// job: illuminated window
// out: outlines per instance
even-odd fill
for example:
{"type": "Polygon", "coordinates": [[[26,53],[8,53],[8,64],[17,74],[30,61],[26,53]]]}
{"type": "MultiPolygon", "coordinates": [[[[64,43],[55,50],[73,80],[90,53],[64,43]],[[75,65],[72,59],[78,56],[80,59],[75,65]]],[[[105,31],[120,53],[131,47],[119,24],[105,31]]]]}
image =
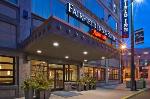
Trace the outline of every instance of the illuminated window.
{"type": "Polygon", "coordinates": [[[12,57],[0,56],[0,83],[1,85],[5,84],[3,85],[8,84],[14,84],[14,70],[13,72],[15,63],[14,60],[14,58],[12,57]]]}
{"type": "Polygon", "coordinates": [[[84,72],[85,76],[93,77],[93,67],[84,67],[84,72]]]}
{"type": "Polygon", "coordinates": [[[77,79],[77,66],[73,65],[65,65],[65,81],[76,81],[77,79]]]}
{"type": "Polygon", "coordinates": [[[118,80],[119,78],[118,74],[119,75],[118,69],[109,69],[109,80],[118,80]]]}
{"type": "Polygon", "coordinates": [[[95,68],[94,71],[94,77],[95,77],[97,81],[104,81],[105,79],[105,69],[103,68],[95,68]]]}

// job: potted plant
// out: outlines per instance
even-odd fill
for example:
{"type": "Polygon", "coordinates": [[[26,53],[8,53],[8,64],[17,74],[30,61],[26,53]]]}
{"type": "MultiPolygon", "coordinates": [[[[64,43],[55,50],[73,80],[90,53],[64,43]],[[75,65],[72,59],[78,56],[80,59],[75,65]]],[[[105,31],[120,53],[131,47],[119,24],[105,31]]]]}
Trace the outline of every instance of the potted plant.
{"type": "Polygon", "coordinates": [[[38,86],[36,88],[36,99],[49,99],[51,92],[51,90],[52,86],[51,88],[52,84],[52,80],[48,80],[47,77],[46,77],[42,74],[39,73],[35,78],[35,80],[38,86]]]}
{"type": "Polygon", "coordinates": [[[21,87],[23,90],[24,88],[25,99],[33,99],[33,96],[34,90],[36,86],[35,80],[32,78],[29,78],[25,79],[21,87]]]}
{"type": "Polygon", "coordinates": [[[84,83],[85,81],[84,86],[84,90],[89,90],[90,77],[86,76],[84,78],[84,83]]]}
{"type": "Polygon", "coordinates": [[[96,89],[96,79],[94,78],[92,78],[90,82],[90,85],[91,89],[96,89]]]}
{"type": "Polygon", "coordinates": [[[77,91],[82,91],[84,89],[84,85],[83,78],[79,78],[81,79],[77,80],[77,91]]]}

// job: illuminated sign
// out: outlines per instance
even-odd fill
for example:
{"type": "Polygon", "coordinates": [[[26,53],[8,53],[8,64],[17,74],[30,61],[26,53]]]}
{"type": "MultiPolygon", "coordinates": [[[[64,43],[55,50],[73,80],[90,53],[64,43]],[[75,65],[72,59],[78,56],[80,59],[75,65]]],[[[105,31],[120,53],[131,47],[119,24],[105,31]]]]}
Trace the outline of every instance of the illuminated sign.
{"type": "Polygon", "coordinates": [[[122,0],[122,13],[123,11],[122,16],[122,38],[128,38],[129,36],[129,30],[128,17],[128,0],[122,0]]]}
{"type": "Polygon", "coordinates": [[[93,28],[90,32],[90,34],[98,38],[99,39],[100,39],[104,41],[108,38],[107,37],[101,33],[94,29],[93,28]]]}
{"type": "Polygon", "coordinates": [[[75,6],[70,3],[67,3],[67,13],[71,15],[79,20],[83,23],[89,26],[90,27],[95,29],[100,32],[104,35],[113,40],[113,41],[117,41],[116,40],[115,36],[110,33],[110,32],[105,30],[102,26],[95,21],[88,17],[87,16],[86,14],[80,13],[82,12],[78,10],[74,7],[75,6]]]}

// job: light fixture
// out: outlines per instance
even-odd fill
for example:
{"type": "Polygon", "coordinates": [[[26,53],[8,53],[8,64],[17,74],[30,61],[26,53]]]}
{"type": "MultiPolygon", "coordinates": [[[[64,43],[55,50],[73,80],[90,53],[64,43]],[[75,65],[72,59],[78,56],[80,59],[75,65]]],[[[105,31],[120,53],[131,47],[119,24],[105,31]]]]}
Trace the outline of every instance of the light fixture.
{"type": "Polygon", "coordinates": [[[102,55],[101,59],[105,59],[104,55],[103,57],[102,55]]]}
{"type": "Polygon", "coordinates": [[[70,58],[68,57],[70,56],[65,56],[66,59],[70,58]]]}
{"type": "Polygon", "coordinates": [[[131,53],[128,53],[128,55],[131,55],[131,53]]]}
{"type": "Polygon", "coordinates": [[[86,55],[89,53],[86,51],[84,51],[83,54],[86,55]]]}
{"type": "Polygon", "coordinates": [[[47,62],[44,61],[41,63],[45,64],[47,62]]]}
{"type": "Polygon", "coordinates": [[[148,52],[143,52],[143,54],[147,55],[148,54],[150,53],[148,52]]]}
{"type": "Polygon", "coordinates": [[[122,44],[121,47],[122,50],[127,48],[126,44],[122,44]]]}
{"type": "Polygon", "coordinates": [[[41,54],[43,52],[40,50],[35,51],[39,54],[41,54]]]}
{"type": "Polygon", "coordinates": [[[135,2],[140,4],[141,3],[145,1],[143,0],[135,0],[135,2]]]}
{"type": "Polygon", "coordinates": [[[59,45],[59,43],[57,42],[53,42],[53,46],[56,47],[60,46],[59,45]]]}
{"type": "Polygon", "coordinates": [[[0,64],[0,69],[2,69],[2,66],[0,64]]]}
{"type": "Polygon", "coordinates": [[[84,62],[85,62],[89,61],[85,59],[84,62]]]}
{"type": "Polygon", "coordinates": [[[7,71],[7,75],[10,75],[11,74],[10,71],[7,71]]]}
{"type": "Polygon", "coordinates": [[[139,59],[141,56],[138,56],[139,59]]]}

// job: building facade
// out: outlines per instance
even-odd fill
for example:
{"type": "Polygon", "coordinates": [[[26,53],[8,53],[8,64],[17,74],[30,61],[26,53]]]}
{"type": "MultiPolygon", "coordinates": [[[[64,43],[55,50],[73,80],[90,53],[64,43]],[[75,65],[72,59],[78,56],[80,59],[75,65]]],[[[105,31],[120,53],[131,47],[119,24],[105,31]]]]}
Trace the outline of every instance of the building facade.
{"type": "Polygon", "coordinates": [[[18,97],[23,96],[23,91],[20,86],[26,77],[35,77],[35,72],[42,71],[45,76],[49,79],[54,79],[53,84],[53,90],[59,90],[64,89],[65,82],[75,82],[81,77],[87,75],[92,77],[97,80],[97,86],[101,86],[105,84],[110,84],[119,83],[120,75],[120,69],[119,52],[118,45],[121,40],[120,29],[121,24],[120,19],[120,0],[106,0],[108,1],[100,0],[43,0],[23,0],[1,0],[0,3],[0,98],[9,96],[14,97],[18,97]]]}
{"type": "MultiPolygon", "coordinates": [[[[150,63],[149,65],[150,60],[149,53],[150,53],[150,49],[148,48],[137,48],[139,49],[135,49],[135,67],[136,65],[135,74],[135,79],[138,80],[142,78],[143,78],[148,81],[150,81],[150,63]]],[[[130,80],[131,65],[130,54],[131,56],[130,51],[126,51],[128,52],[124,53],[123,58],[123,68],[124,66],[123,71],[123,77],[124,81],[126,81],[130,80]]]]}

